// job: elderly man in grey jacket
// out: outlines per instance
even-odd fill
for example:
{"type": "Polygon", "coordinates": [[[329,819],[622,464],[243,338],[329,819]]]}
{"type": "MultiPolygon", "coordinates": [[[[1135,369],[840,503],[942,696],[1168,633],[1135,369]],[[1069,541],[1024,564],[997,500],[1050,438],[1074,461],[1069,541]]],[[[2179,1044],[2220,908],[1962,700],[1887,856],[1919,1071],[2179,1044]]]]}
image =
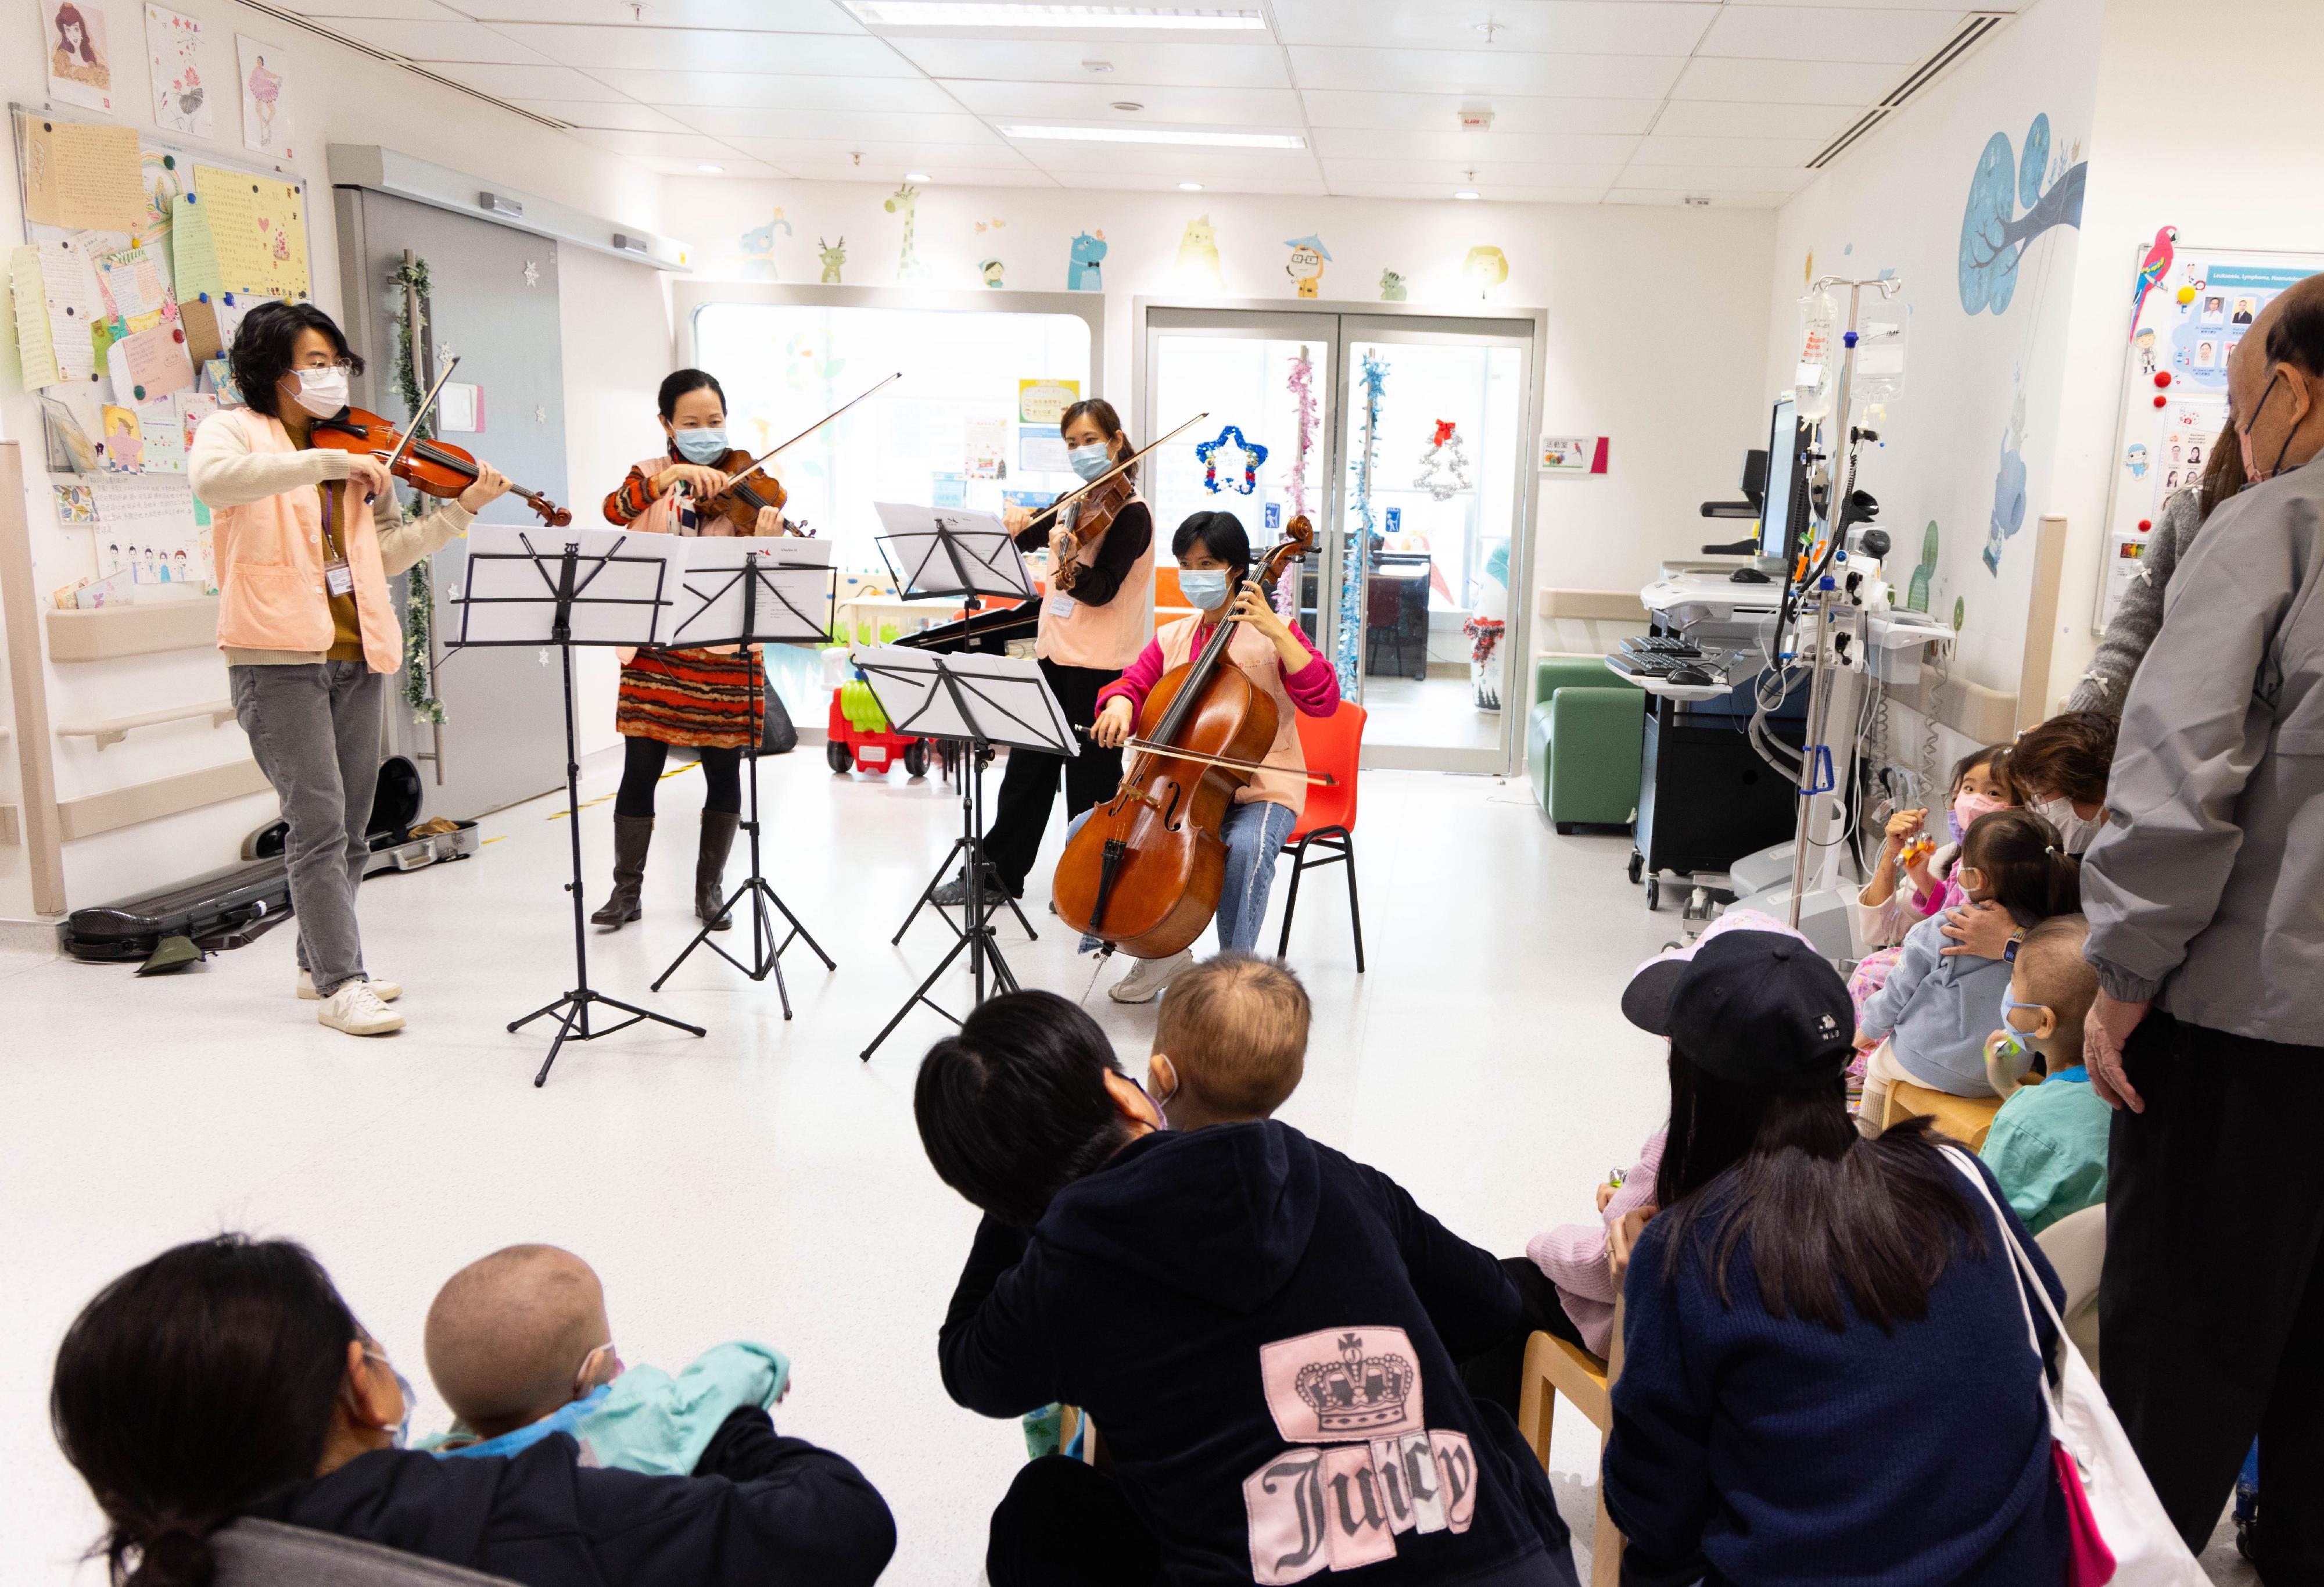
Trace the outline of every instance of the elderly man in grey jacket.
{"type": "Polygon", "coordinates": [[[2253,1539],[2255,1562],[2267,1580],[2324,1582],[2324,1150],[2311,1113],[2324,1065],[2324,463],[2311,462],[2324,447],[2324,276],[2286,291],[2275,324],[2242,343],[2234,407],[2251,487],[2218,508],[2170,586],[2161,629],[2128,690],[2107,796],[2108,820],[2085,858],[2083,893],[2100,994],[2086,1025],[2086,1056],[2096,1089],[2118,1110],[2111,1137],[2107,1253],[2100,1297],[2103,1383],[2175,1525],[2198,1550],[2214,1529],[2255,1433],[2260,1442],[2264,1509],[2253,1539]]]}

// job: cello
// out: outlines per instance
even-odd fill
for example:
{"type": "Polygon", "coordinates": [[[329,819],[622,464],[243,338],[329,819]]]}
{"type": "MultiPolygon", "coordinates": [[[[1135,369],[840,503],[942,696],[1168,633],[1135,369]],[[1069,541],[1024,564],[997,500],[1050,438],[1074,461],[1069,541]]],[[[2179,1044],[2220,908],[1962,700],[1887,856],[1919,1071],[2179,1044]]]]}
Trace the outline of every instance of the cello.
{"type": "MultiPolygon", "coordinates": [[[[1162,676],[1146,699],[1130,747],[1137,752],[1113,798],[1092,810],[1061,857],[1052,886],[1056,912],[1066,924],[1141,959],[1165,958],[1191,946],[1215,916],[1226,865],[1220,824],[1274,742],[1278,724],[1276,702],[1225,656],[1236,625],[1224,619],[1196,656],[1162,676]]],[[[1314,543],[1305,516],[1294,518],[1286,540],[1261,557],[1253,575],[1268,588],[1314,543]]]]}

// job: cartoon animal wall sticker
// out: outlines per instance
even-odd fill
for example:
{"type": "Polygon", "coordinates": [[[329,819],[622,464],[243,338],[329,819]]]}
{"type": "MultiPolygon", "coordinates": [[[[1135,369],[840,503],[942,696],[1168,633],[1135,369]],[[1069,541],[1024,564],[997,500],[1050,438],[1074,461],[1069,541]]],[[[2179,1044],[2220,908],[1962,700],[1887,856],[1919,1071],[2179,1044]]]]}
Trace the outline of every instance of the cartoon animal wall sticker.
{"type": "Polygon", "coordinates": [[[980,278],[987,289],[1001,290],[1003,286],[1004,263],[997,259],[986,259],[979,263],[980,278]]]}
{"type": "Polygon", "coordinates": [[[1215,229],[1206,214],[1186,222],[1176,254],[1175,272],[1181,282],[1218,290],[1222,286],[1215,229]]]}
{"type": "Polygon", "coordinates": [[[1109,250],[1102,231],[1094,232],[1084,231],[1073,237],[1069,245],[1068,290],[1081,291],[1102,291],[1102,263],[1109,250]]]}
{"type": "Polygon", "coordinates": [[[883,208],[888,212],[900,214],[904,222],[897,273],[898,281],[916,281],[924,274],[924,267],[916,255],[915,227],[918,190],[908,183],[901,186],[884,201],[883,208]]]}
{"type": "Polygon", "coordinates": [[[778,230],[787,236],[795,235],[793,226],[785,217],[783,208],[778,205],[767,225],[742,234],[739,246],[745,274],[755,279],[775,280],[777,272],[774,258],[774,238],[778,230]]]}
{"type": "Polygon", "coordinates": [[[818,236],[818,255],[823,267],[819,280],[821,284],[842,284],[842,270],[846,261],[844,235],[835,243],[826,244],[818,236]]]}
{"type": "Polygon", "coordinates": [[[1480,285],[1480,298],[1492,287],[1504,283],[1509,275],[1507,257],[1499,246],[1473,245],[1468,252],[1463,263],[1463,275],[1480,285]]]}
{"type": "Polygon", "coordinates": [[[1317,298],[1320,280],[1326,263],[1333,260],[1329,251],[1317,235],[1311,234],[1306,236],[1287,241],[1286,245],[1292,251],[1286,267],[1286,272],[1296,284],[1296,295],[1303,300],[1317,298]]]}
{"type": "Polygon", "coordinates": [[[1399,272],[1391,269],[1384,269],[1379,280],[1380,300],[1388,302],[1402,302],[1407,300],[1407,288],[1405,277],[1399,272]]]}

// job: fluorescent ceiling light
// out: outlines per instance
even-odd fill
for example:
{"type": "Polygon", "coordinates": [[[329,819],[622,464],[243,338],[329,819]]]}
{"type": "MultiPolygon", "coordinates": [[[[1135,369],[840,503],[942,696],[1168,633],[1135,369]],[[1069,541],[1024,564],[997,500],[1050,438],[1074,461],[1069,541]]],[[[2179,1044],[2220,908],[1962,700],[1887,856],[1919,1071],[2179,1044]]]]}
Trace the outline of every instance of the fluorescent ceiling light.
{"type": "Polygon", "coordinates": [[[846,8],[860,21],[872,27],[1051,28],[1070,30],[1107,29],[1207,31],[1264,31],[1264,18],[1255,10],[1207,10],[1190,8],[1012,3],[1009,0],[845,0],[846,8]]]}
{"type": "Polygon", "coordinates": [[[1003,125],[1000,130],[1009,137],[1031,140],[1050,140],[1268,149],[1305,149],[1304,138],[1296,134],[1187,131],[1110,126],[1019,125],[1003,125]]]}
{"type": "Polygon", "coordinates": [[[1190,191],[1200,191],[1204,189],[1204,184],[1196,181],[1183,181],[1177,184],[1180,190],[1190,191]]]}
{"type": "Polygon", "coordinates": [[[714,163],[703,162],[697,163],[696,168],[698,171],[715,174],[723,172],[723,166],[714,163]]]}

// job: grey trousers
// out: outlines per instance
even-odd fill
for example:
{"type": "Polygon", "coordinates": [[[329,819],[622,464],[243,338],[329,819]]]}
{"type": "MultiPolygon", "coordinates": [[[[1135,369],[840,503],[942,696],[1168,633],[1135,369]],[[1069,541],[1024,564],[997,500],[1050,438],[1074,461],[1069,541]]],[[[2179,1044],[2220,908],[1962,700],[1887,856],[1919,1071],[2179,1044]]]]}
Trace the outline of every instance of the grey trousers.
{"type": "Polygon", "coordinates": [[[380,764],[379,745],[387,678],[357,660],[288,665],[229,666],[232,702],[258,765],[277,793],[288,833],[285,853],[300,967],[309,971],[318,992],[326,997],[347,981],[364,978],[355,900],[368,854],[367,828],[380,764]]]}

